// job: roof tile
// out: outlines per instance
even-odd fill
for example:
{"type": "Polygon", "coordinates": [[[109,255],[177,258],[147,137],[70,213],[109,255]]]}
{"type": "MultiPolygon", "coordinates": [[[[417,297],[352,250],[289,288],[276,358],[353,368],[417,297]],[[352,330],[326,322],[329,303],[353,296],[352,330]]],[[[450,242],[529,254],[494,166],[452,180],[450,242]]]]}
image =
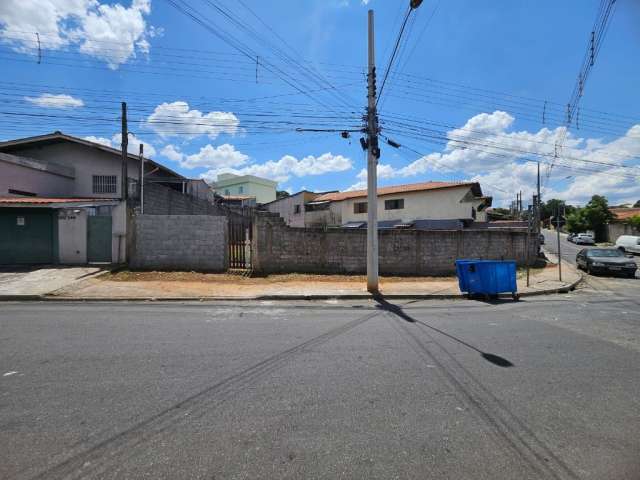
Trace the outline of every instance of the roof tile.
{"type": "MultiPolygon", "coordinates": [[[[398,193],[413,192],[451,188],[476,185],[476,182],[435,182],[425,182],[421,183],[407,184],[378,188],[377,192],[379,196],[394,194],[398,193]]],[[[367,197],[367,190],[354,190],[352,191],[338,192],[328,193],[315,198],[313,202],[324,201],[340,201],[353,198],[367,197]]]]}

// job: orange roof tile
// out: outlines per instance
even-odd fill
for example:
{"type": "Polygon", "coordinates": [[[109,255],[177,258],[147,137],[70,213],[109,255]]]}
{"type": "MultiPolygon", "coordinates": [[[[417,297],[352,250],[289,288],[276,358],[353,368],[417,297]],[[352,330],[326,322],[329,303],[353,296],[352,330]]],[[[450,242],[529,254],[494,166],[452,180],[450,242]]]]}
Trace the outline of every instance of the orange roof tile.
{"type": "MultiPolygon", "coordinates": [[[[378,196],[382,196],[399,193],[424,191],[431,190],[479,185],[474,182],[425,182],[421,183],[407,184],[385,187],[378,188],[377,192],[378,196]]],[[[339,201],[354,198],[367,197],[367,190],[354,190],[352,191],[338,192],[328,193],[315,198],[313,202],[324,201],[339,201]]]]}
{"type": "Polygon", "coordinates": [[[640,208],[613,208],[609,210],[614,214],[615,220],[626,220],[634,216],[640,216],[640,208]]]}

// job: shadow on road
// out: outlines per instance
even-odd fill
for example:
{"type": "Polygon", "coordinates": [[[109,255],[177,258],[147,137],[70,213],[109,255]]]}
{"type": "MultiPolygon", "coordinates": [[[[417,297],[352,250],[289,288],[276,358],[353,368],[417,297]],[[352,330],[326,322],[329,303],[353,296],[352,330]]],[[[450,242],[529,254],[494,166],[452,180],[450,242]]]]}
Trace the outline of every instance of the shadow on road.
{"type": "Polygon", "coordinates": [[[505,358],[491,353],[485,352],[474,346],[456,337],[422,321],[416,319],[407,314],[399,305],[396,305],[389,302],[382,295],[378,295],[374,297],[378,304],[377,307],[393,314],[407,322],[421,325],[449,338],[450,339],[471,349],[479,353],[483,359],[497,366],[505,368],[513,367],[515,365],[512,362],[505,358]]]}

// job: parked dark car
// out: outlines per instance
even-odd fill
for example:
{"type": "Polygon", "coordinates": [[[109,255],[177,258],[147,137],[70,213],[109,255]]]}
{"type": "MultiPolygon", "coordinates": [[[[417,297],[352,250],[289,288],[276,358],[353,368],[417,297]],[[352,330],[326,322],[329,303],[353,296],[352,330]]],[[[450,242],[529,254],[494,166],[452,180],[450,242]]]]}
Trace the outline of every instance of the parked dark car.
{"type": "Polygon", "coordinates": [[[590,274],[602,273],[619,274],[634,278],[637,268],[635,261],[624,254],[624,253],[617,249],[591,248],[593,249],[584,249],[579,252],[576,257],[577,266],[590,274]]]}

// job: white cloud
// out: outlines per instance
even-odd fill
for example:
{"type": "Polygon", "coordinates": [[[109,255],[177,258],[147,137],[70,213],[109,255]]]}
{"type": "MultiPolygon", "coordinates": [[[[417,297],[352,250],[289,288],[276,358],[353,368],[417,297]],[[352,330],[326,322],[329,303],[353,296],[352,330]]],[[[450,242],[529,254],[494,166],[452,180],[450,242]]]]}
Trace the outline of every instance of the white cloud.
{"type": "Polygon", "coordinates": [[[42,49],[46,51],[74,47],[78,47],[81,52],[105,61],[113,69],[136,55],[136,51],[148,53],[149,45],[146,37],[152,37],[158,32],[147,25],[145,17],[151,13],[151,0],[133,0],[128,8],[119,3],[101,3],[97,0],[1,0],[0,5],[0,39],[9,44],[17,51],[34,54],[38,47],[35,32],[39,32],[42,49]]]}
{"type": "Polygon", "coordinates": [[[184,157],[184,153],[180,152],[178,148],[173,145],[169,144],[164,147],[161,151],[161,154],[170,160],[176,162],[181,162],[184,157]]]}
{"type": "Polygon", "coordinates": [[[346,191],[363,190],[367,188],[367,182],[365,181],[359,181],[347,188],[346,191]]]}
{"type": "Polygon", "coordinates": [[[212,169],[233,168],[242,166],[249,160],[249,156],[237,151],[233,145],[225,144],[216,147],[209,144],[200,149],[198,153],[190,155],[183,154],[176,146],[168,145],[160,152],[166,157],[173,161],[178,162],[184,168],[191,169],[203,167],[212,169]]]}
{"type": "Polygon", "coordinates": [[[84,102],[80,99],[75,98],[69,95],[63,94],[52,94],[46,93],[36,97],[24,97],[27,101],[40,107],[47,108],[67,109],[72,108],[76,108],[84,106],[84,102]]]}
{"type": "MultiPolygon", "coordinates": [[[[496,205],[506,204],[515,197],[516,192],[523,191],[524,198],[531,198],[536,184],[537,167],[531,160],[541,159],[543,182],[547,164],[555,161],[556,165],[548,187],[542,189],[543,199],[555,197],[583,205],[594,194],[606,195],[614,204],[640,198],[640,125],[633,126],[623,135],[609,142],[594,138],[579,138],[570,132],[566,134],[563,150],[558,151],[558,160],[554,160],[556,142],[565,134],[563,126],[552,130],[544,128],[536,132],[520,131],[509,131],[515,119],[505,112],[497,111],[490,114],[484,113],[471,118],[461,127],[447,132],[448,141],[443,151],[430,153],[402,167],[396,167],[382,163],[378,165],[378,178],[383,179],[403,179],[428,174],[432,178],[444,172],[464,172],[460,177],[480,182],[485,193],[494,196],[496,205]],[[624,163],[625,167],[613,165],[624,163]],[[571,169],[562,168],[562,163],[571,169]]],[[[366,187],[367,172],[363,169],[356,177],[358,181],[349,189],[361,189],[366,187]]]]}
{"type": "MultiPolygon", "coordinates": [[[[148,158],[156,155],[156,150],[152,144],[143,141],[139,139],[132,134],[129,134],[128,139],[127,151],[132,154],[137,155],[139,154],[139,148],[140,144],[144,144],[144,156],[148,158]]],[[[100,144],[114,148],[119,149],[121,148],[121,143],[122,135],[119,133],[114,135],[110,138],[91,136],[84,137],[85,140],[100,144]]]]}
{"type": "Polygon", "coordinates": [[[346,171],[352,168],[352,161],[348,158],[341,155],[334,155],[331,153],[326,153],[317,157],[313,156],[309,156],[299,159],[290,155],[286,155],[276,161],[271,160],[261,164],[251,164],[239,169],[233,168],[222,168],[209,170],[201,176],[208,180],[215,180],[218,174],[228,172],[240,175],[244,175],[248,174],[271,179],[280,182],[287,182],[292,176],[301,177],[321,175],[332,172],[346,171]]]}
{"type": "Polygon", "coordinates": [[[148,118],[147,123],[155,132],[164,137],[171,137],[177,134],[184,135],[191,139],[205,134],[212,139],[223,133],[234,135],[238,132],[239,120],[233,113],[216,111],[205,114],[195,109],[191,110],[187,102],[181,101],[170,103],[164,103],[156,107],[154,111],[148,118]]]}

